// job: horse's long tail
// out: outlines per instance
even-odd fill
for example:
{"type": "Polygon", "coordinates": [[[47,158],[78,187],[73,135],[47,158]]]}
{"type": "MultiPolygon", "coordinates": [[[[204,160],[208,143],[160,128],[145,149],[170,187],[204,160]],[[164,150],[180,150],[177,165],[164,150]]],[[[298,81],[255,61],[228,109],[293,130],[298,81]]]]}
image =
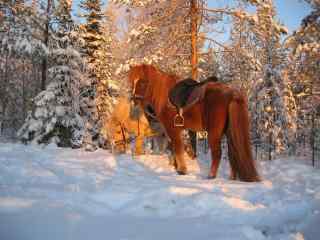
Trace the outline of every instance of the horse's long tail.
{"type": "Polygon", "coordinates": [[[252,156],[250,140],[249,133],[249,122],[247,106],[244,96],[240,95],[240,93],[235,93],[231,102],[228,109],[229,113],[228,132],[227,136],[228,138],[228,151],[232,151],[228,154],[231,159],[229,159],[231,167],[234,172],[239,178],[241,181],[245,181],[250,182],[261,181],[254,161],[252,156]]]}

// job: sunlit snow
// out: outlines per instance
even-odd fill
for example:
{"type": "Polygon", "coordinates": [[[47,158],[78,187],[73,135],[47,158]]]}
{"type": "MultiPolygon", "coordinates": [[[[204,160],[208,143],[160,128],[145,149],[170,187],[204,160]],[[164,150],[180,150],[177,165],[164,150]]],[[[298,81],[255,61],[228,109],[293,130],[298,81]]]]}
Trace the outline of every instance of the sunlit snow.
{"type": "Polygon", "coordinates": [[[106,151],[86,152],[82,150],[58,148],[52,145],[45,147],[5,143],[0,144],[0,239],[20,239],[27,240],[60,239],[129,239],[143,240],[150,239],[234,239],[240,240],[273,239],[317,240],[320,235],[319,225],[320,219],[320,171],[311,167],[301,160],[285,159],[257,163],[263,179],[262,183],[247,183],[228,180],[228,164],[223,162],[217,179],[211,180],[205,179],[209,169],[209,156],[201,155],[198,160],[188,160],[189,174],[185,176],[178,176],[170,165],[167,156],[147,155],[136,157],[129,155],[113,155],[106,151]]]}

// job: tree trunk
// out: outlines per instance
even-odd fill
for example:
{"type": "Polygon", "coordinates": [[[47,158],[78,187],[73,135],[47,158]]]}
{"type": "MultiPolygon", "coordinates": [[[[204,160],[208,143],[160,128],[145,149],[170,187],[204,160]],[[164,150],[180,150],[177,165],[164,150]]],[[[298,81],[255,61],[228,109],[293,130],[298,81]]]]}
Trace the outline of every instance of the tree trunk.
{"type": "MultiPolygon", "coordinates": [[[[51,2],[52,0],[47,0],[47,6],[46,13],[47,17],[46,22],[44,34],[44,44],[47,48],[48,47],[49,33],[50,16],[51,2]]],[[[41,90],[45,90],[46,86],[47,76],[47,57],[45,56],[42,61],[41,74],[41,90]]]]}
{"type": "MultiPolygon", "coordinates": [[[[190,11],[191,19],[191,75],[192,79],[197,80],[198,78],[198,56],[197,47],[198,27],[198,5],[197,0],[191,0],[191,7],[190,11]]],[[[196,157],[197,150],[196,141],[197,143],[196,136],[196,132],[190,131],[189,130],[189,134],[193,151],[196,157]]]]}
{"type": "Polygon", "coordinates": [[[4,131],[6,122],[6,112],[8,104],[7,99],[7,93],[8,89],[7,88],[9,84],[8,73],[9,72],[8,67],[9,67],[8,64],[9,53],[7,52],[5,56],[5,65],[4,80],[3,87],[2,85],[3,90],[1,98],[2,102],[2,116],[0,134],[1,136],[4,131]]]}
{"type": "Polygon", "coordinates": [[[197,0],[191,0],[191,7],[190,11],[191,15],[191,73],[192,79],[197,80],[198,76],[198,58],[197,47],[198,27],[198,7],[197,0]]]}
{"type": "Polygon", "coordinates": [[[25,121],[27,113],[26,105],[27,107],[26,100],[27,102],[26,93],[26,83],[27,73],[27,69],[25,61],[23,59],[22,65],[23,63],[23,69],[22,86],[22,106],[23,104],[22,111],[22,120],[25,121]]]}

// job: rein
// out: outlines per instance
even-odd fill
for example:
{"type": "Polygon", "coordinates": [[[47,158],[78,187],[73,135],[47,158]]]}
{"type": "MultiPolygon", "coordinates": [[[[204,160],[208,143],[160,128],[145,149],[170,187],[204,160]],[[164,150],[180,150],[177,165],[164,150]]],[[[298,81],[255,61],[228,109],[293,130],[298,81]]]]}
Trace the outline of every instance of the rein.
{"type": "MultiPolygon", "coordinates": [[[[120,140],[114,141],[114,145],[116,146],[121,145],[123,145],[126,150],[127,147],[127,142],[132,143],[130,142],[134,140],[138,137],[131,138],[127,139],[125,134],[126,130],[126,129],[121,122],[118,122],[119,125],[121,130],[122,139],[120,140]]],[[[138,127],[137,125],[138,129],[138,136],[140,136],[140,119],[138,119],[138,127]]]]}
{"type": "Polygon", "coordinates": [[[114,145],[116,146],[119,145],[123,145],[125,149],[127,145],[127,139],[125,135],[125,128],[124,128],[122,123],[119,121],[118,123],[120,127],[122,136],[122,140],[114,141],[114,145]]]}
{"type": "Polygon", "coordinates": [[[138,136],[140,136],[140,119],[139,117],[137,123],[138,121],[138,136]]]}

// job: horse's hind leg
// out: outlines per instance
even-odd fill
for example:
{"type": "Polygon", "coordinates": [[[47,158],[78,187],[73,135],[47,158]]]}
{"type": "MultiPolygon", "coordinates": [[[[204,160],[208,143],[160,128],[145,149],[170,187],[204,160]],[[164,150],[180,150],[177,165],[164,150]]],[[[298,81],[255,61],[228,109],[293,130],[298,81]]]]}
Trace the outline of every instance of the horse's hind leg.
{"type": "Polygon", "coordinates": [[[211,154],[212,160],[210,171],[208,177],[209,178],[215,178],[217,175],[217,173],[219,166],[221,158],[221,139],[223,135],[225,126],[225,118],[222,113],[220,116],[221,118],[219,119],[216,117],[220,115],[216,115],[210,122],[210,127],[208,131],[208,135],[209,145],[211,150],[211,154]]]}
{"type": "Polygon", "coordinates": [[[230,168],[230,175],[229,179],[232,180],[236,180],[237,176],[237,171],[236,162],[235,162],[233,154],[234,148],[232,144],[230,133],[228,131],[227,136],[228,149],[228,153],[230,168]]]}
{"type": "Polygon", "coordinates": [[[210,171],[208,177],[209,178],[215,178],[217,175],[217,173],[219,166],[221,158],[221,135],[219,138],[218,136],[210,137],[210,134],[209,137],[209,141],[211,152],[212,161],[210,171]]]}

